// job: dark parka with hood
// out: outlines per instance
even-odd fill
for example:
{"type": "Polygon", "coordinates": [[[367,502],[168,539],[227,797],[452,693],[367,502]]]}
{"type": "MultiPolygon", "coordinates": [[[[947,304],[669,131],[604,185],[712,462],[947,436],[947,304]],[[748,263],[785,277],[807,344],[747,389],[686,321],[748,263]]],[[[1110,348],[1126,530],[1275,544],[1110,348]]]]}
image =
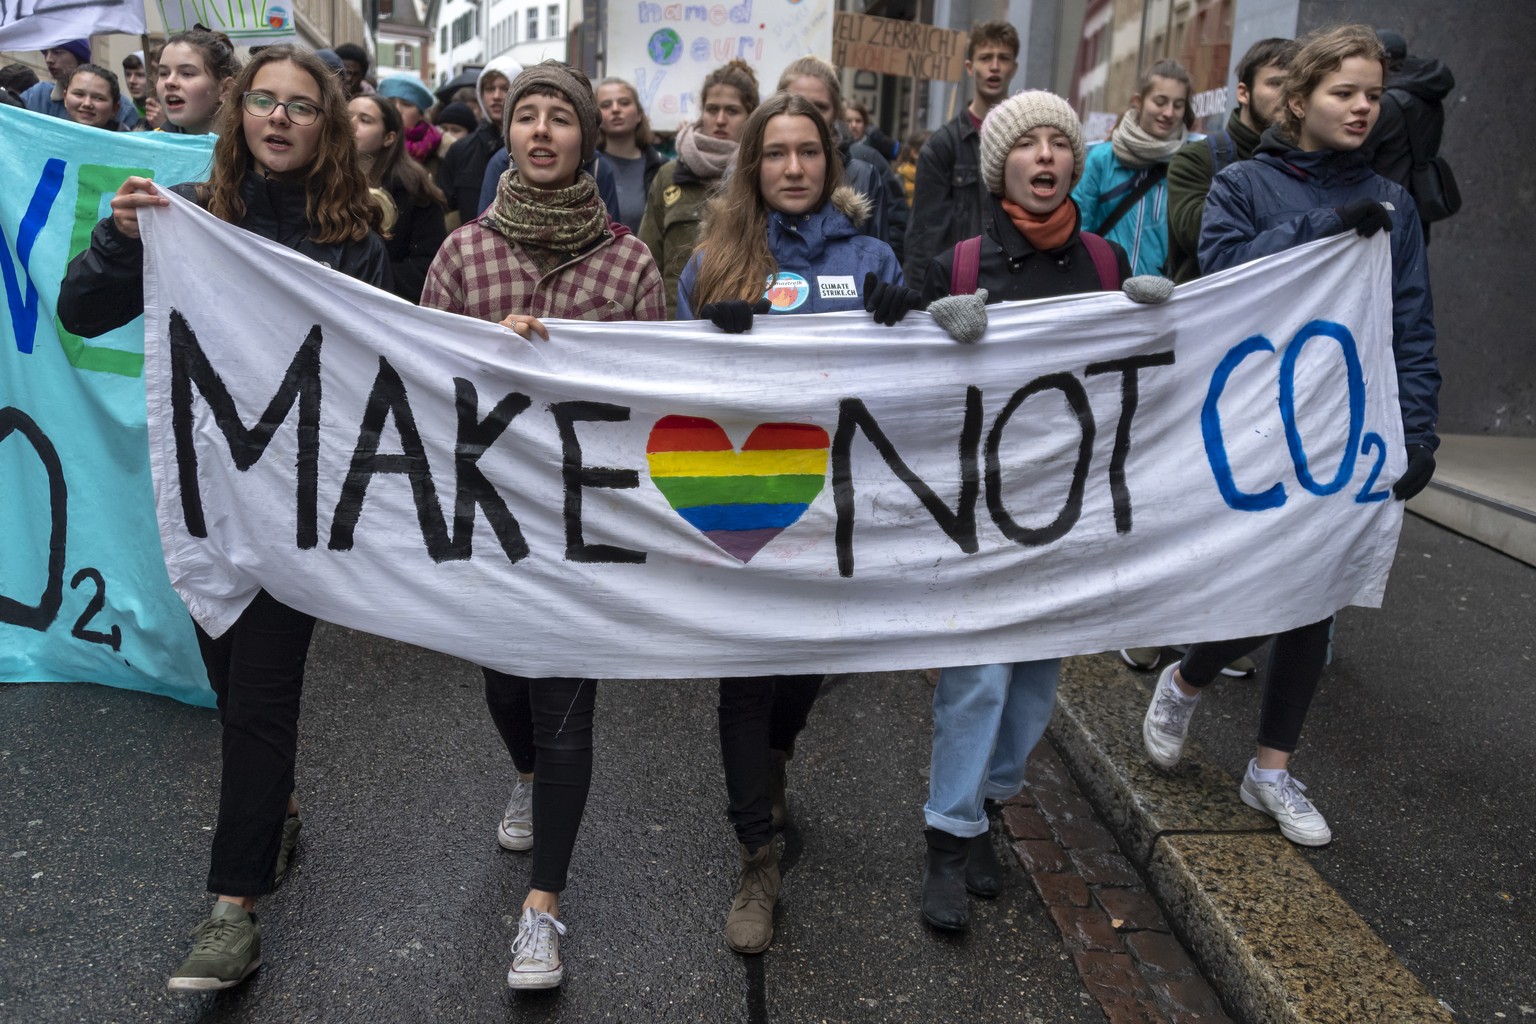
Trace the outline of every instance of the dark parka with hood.
{"type": "Polygon", "coordinates": [[[1407,188],[1412,164],[1410,136],[1418,140],[1426,156],[1438,155],[1441,145],[1444,122],[1443,101],[1454,87],[1455,78],[1442,61],[1409,57],[1395,64],[1388,76],[1377,122],[1362,148],[1365,158],[1377,173],[1407,188]]]}
{"type": "Polygon", "coordinates": [[[1216,176],[1204,205],[1199,253],[1201,272],[1206,275],[1345,231],[1339,210],[1354,201],[1372,200],[1392,207],[1390,228],[1393,343],[1405,444],[1438,447],[1436,431],[1440,377],[1435,352],[1435,330],[1424,240],[1414,203],[1405,188],[1375,173],[1360,150],[1348,152],[1327,149],[1308,152],[1296,148],[1273,127],[1264,133],[1254,159],[1229,165],[1216,176]]]}

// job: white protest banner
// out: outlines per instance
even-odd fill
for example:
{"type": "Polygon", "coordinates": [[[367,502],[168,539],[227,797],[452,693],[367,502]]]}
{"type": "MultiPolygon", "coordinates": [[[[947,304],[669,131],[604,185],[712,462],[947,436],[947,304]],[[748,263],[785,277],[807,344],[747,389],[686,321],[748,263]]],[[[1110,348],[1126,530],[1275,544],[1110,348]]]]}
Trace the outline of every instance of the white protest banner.
{"type": "Polygon", "coordinates": [[[225,0],[221,3],[214,0],[156,0],[168,34],[174,34],[199,24],[226,33],[235,44],[247,46],[262,46],[297,40],[293,4],[284,0],[225,0]]]}
{"type": "Polygon", "coordinates": [[[142,36],[147,30],[143,0],[0,0],[0,50],[41,50],[75,39],[86,38],[94,34],[119,33],[142,36]]]}
{"type": "Polygon", "coordinates": [[[712,3],[678,0],[626,0],[606,7],[607,73],[632,81],[654,128],[671,132],[700,115],[704,98],[698,92],[708,72],[738,57],[752,66],[765,96],[773,91],[783,70],[797,58],[811,54],[828,59],[832,51],[834,0],[722,0],[712,3]]]}
{"type": "Polygon", "coordinates": [[[0,682],[89,681],[159,693],[201,705],[213,702],[190,619],[168,581],[158,543],[146,440],[142,319],[90,340],[71,334],[56,317],[60,284],[70,260],[84,249],[119,186],[132,174],[171,184],[207,178],[214,138],[151,132],[109,132],[29,111],[0,106],[0,251],[0,501],[6,525],[0,532],[0,682]]]}
{"type": "Polygon", "coordinates": [[[526,342],[496,325],[412,307],[178,202],[146,218],[146,378],[157,507],[170,579],[197,619],[217,635],[260,589],[319,617],[521,674],[645,678],[875,670],[1014,660],[1270,632],[1317,620],[1347,604],[1380,605],[1402,517],[1388,490],[1405,465],[1393,371],[1386,240],[1345,235],[1185,286],[1164,306],[1138,306],[1119,294],[996,306],[981,344],[956,345],[922,313],[892,330],[859,313],[758,318],[750,334],[729,337],[702,323],[548,323],[551,340],[526,342]]]}

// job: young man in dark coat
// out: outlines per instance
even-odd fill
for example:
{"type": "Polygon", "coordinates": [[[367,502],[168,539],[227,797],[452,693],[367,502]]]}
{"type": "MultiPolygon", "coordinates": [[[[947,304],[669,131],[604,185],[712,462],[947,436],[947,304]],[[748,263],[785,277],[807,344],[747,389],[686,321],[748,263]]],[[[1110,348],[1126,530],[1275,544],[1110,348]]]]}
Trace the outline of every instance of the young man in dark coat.
{"type": "Polygon", "coordinates": [[[989,196],[980,174],[980,127],[987,114],[1007,97],[1010,83],[1018,69],[1019,36],[1013,26],[1004,21],[986,21],[973,27],[967,50],[966,69],[975,82],[975,95],[965,110],[932,134],[919,157],[912,204],[912,214],[903,245],[904,276],[909,287],[921,291],[929,261],[961,240],[979,235],[985,227],[989,196]]]}

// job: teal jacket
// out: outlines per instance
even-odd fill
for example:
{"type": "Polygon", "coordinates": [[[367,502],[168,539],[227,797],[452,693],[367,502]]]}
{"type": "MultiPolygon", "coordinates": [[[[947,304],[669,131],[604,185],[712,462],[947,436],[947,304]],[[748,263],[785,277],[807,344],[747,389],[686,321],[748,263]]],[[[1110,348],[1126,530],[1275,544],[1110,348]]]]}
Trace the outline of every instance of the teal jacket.
{"type": "Polygon", "coordinates": [[[1168,199],[1166,178],[1158,182],[1107,232],[1101,230],[1101,225],[1135,186],[1141,172],[1123,165],[1116,157],[1110,143],[1104,142],[1090,147],[1086,153],[1084,173],[1071,195],[1081,211],[1081,230],[1096,233],[1119,245],[1129,256],[1133,275],[1162,274],[1168,251],[1168,199]]]}

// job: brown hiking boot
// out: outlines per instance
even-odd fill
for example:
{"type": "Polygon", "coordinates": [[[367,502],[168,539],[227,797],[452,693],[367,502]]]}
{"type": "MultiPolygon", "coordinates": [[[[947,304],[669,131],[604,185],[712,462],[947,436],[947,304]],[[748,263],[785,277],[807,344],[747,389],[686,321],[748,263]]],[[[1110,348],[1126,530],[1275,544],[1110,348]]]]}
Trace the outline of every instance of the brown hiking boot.
{"type": "Polygon", "coordinates": [[[761,953],[771,944],[773,933],[773,916],[781,885],[781,877],[775,844],[771,840],[756,852],[749,854],[744,846],[740,847],[742,871],[731,909],[725,924],[725,936],[730,947],[737,952],[747,954],[761,953]]]}

